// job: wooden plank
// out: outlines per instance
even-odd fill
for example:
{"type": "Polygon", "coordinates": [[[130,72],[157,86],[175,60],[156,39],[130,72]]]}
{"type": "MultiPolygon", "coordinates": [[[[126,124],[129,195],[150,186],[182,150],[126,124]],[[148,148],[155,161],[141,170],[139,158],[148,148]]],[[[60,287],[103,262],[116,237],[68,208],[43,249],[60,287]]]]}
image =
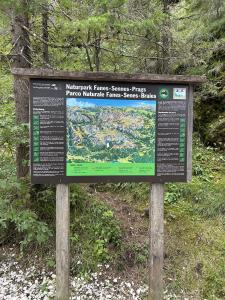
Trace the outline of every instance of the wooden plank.
{"type": "Polygon", "coordinates": [[[150,268],[149,272],[150,276],[149,281],[149,300],[163,300],[163,264],[164,242],[164,184],[160,184],[152,184],[151,194],[150,201],[150,228],[149,232],[150,236],[150,264],[149,268],[150,268]]]}
{"type": "Polygon", "coordinates": [[[69,239],[70,213],[69,196],[69,185],[61,184],[56,185],[56,300],[69,300],[69,272],[70,268],[69,239]]]}
{"type": "Polygon", "coordinates": [[[66,71],[47,69],[34,69],[14,68],[11,73],[16,76],[20,76],[28,78],[38,78],[59,79],[82,80],[107,81],[137,82],[150,83],[173,83],[186,84],[190,83],[195,84],[199,84],[206,81],[205,76],[187,76],[183,75],[151,74],[142,74],[144,73],[136,74],[119,73],[103,72],[80,72],[66,71]]]}
{"type": "Polygon", "coordinates": [[[188,121],[187,128],[188,126],[187,135],[187,181],[191,181],[192,177],[192,142],[193,124],[193,87],[191,84],[189,87],[189,95],[188,114],[188,121]]]}

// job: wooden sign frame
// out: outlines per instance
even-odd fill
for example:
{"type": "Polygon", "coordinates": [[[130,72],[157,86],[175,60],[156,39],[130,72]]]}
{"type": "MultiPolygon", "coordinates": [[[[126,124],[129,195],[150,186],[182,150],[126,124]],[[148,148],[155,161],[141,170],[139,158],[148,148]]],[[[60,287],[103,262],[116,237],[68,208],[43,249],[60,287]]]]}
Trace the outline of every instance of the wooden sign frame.
{"type": "MultiPolygon", "coordinates": [[[[31,178],[33,183],[60,183],[85,182],[89,183],[98,182],[151,182],[155,183],[187,181],[191,179],[191,167],[192,163],[191,159],[192,153],[192,136],[193,92],[192,85],[201,82],[203,79],[196,76],[182,76],[134,74],[96,73],[79,73],[62,71],[27,69],[13,69],[14,76],[21,76],[30,79],[31,85],[30,105],[31,125],[31,151],[30,155],[31,161],[31,178]],[[147,163],[142,164],[141,169],[146,168],[145,172],[139,174],[135,169],[136,163],[128,164],[110,164],[113,166],[119,166],[120,172],[110,175],[110,172],[99,176],[97,172],[89,175],[87,174],[74,176],[67,173],[66,166],[69,164],[65,160],[66,152],[67,142],[62,135],[66,135],[66,130],[59,138],[64,138],[64,155],[59,158],[65,161],[61,164],[61,171],[58,162],[56,162],[56,171],[54,174],[54,165],[51,161],[57,158],[57,150],[52,140],[45,148],[46,150],[39,151],[39,155],[43,158],[43,162],[36,163],[38,152],[36,152],[36,139],[40,137],[34,135],[39,134],[34,130],[37,121],[33,119],[35,110],[39,110],[43,107],[37,102],[44,99],[43,95],[53,95],[52,100],[55,97],[64,97],[65,91],[55,91],[50,87],[48,91],[46,87],[49,84],[63,86],[68,82],[73,83],[93,85],[94,83],[108,85],[116,84],[129,89],[130,86],[144,87],[155,93],[155,97],[159,97],[157,89],[161,86],[170,89],[170,95],[175,87],[184,87],[187,94],[185,101],[173,100],[172,94],[168,100],[163,103],[177,103],[186,102],[186,106],[180,115],[185,112],[184,120],[186,123],[185,127],[186,129],[184,147],[184,163],[179,164],[179,149],[174,153],[172,152],[159,159],[158,156],[166,146],[167,142],[158,150],[157,138],[159,129],[161,134],[164,134],[164,140],[167,140],[163,130],[159,126],[167,126],[166,122],[159,124],[158,118],[156,122],[155,150],[154,175],[147,173],[147,163]],[[124,173],[123,165],[125,169],[131,166],[134,170],[134,176],[128,169],[124,173]],[[46,165],[53,165],[49,173],[46,171],[46,165]],[[44,152],[52,147],[52,158],[49,151],[49,154],[44,152]],[[178,157],[173,163],[174,157],[178,157]],[[34,105],[34,98],[37,99],[34,105]],[[182,172],[178,168],[183,168],[182,172]],[[43,164],[43,170],[40,168],[43,164]],[[169,162],[165,162],[166,158],[169,162]]],[[[47,122],[43,126],[43,130],[52,130],[53,134],[57,131],[57,127],[49,126],[49,129],[45,129],[47,126],[47,122]]],[[[182,151],[179,141],[170,145],[167,151],[177,146],[182,151]]],[[[176,136],[179,135],[179,124],[175,123],[176,129],[176,136]]],[[[179,111],[174,111],[174,115],[179,120],[179,111]]],[[[171,119],[168,126],[172,126],[173,119],[171,119]]],[[[49,119],[53,112],[49,111],[49,119]]],[[[96,168],[93,163],[90,168],[96,168]]],[[[66,109],[62,104],[61,110],[66,109]]],[[[139,97],[141,93],[133,95],[139,97]]],[[[174,134],[171,127],[170,134],[174,134]]],[[[51,140],[51,133],[47,139],[51,140]]],[[[162,102],[157,100],[157,105],[162,102]]],[[[105,163],[98,165],[103,165],[107,168],[105,163]]],[[[81,97],[85,100],[90,98],[81,97]]],[[[157,118],[160,113],[156,112],[157,118]]],[[[90,165],[89,160],[86,165],[90,165]]],[[[138,101],[143,102],[142,98],[138,101]]],[[[96,100],[102,100],[97,97],[96,100]]],[[[66,119],[63,124],[66,124],[66,119]]],[[[82,174],[82,168],[80,173],[82,174]]]]}
{"type": "MultiPolygon", "coordinates": [[[[181,84],[189,86],[188,116],[187,131],[187,180],[190,181],[192,174],[192,141],[193,119],[193,86],[204,82],[206,78],[199,76],[165,75],[147,74],[126,74],[95,72],[88,72],[84,73],[64,71],[60,71],[45,69],[25,69],[19,68],[12,70],[12,74],[17,77],[21,77],[27,79],[33,79],[42,78],[54,80],[75,80],[102,81],[106,82],[109,81],[126,82],[146,83],[181,84]]],[[[150,221],[149,238],[150,242],[149,251],[149,299],[154,300],[163,300],[163,275],[164,231],[163,219],[164,209],[163,201],[164,197],[164,182],[151,184],[151,194],[149,202],[150,214],[150,221]]],[[[69,244],[69,217],[70,213],[69,196],[69,188],[68,184],[57,184],[56,189],[56,272],[57,276],[56,281],[56,300],[69,300],[69,269],[70,263],[69,244]]]]}

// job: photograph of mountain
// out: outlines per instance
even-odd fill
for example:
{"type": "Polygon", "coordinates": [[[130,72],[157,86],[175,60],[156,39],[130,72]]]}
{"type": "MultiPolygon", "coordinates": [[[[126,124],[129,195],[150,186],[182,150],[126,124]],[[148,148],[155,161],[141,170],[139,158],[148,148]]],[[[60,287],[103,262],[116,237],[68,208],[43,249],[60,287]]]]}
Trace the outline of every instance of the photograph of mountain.
{"type": "Polygon", "coordinates": [[[155,159],[155,135],[156,113],[156,101],[148,100],[143,101],[141,100],[93,99],[73,98],[67,98],[67,164],[75,163],[79,164],[86,163],[102,163],[111,163],[123,164],[146,163],[154,163],[155,159]]]}

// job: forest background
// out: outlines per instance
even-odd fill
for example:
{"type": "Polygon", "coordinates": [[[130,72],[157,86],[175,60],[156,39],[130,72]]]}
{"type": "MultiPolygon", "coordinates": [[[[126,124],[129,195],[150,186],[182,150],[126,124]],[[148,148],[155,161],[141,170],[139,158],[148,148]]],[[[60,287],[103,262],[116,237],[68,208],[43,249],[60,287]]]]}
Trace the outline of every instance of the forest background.
{"type": "MultiPolygon", "coordinates": [[[[11,67],[30,68],[48,68],[79,71],[108,71],[113,72],[206,75],[207,82],[195,90],[194,101],[194,128],[193,181],[188,184],[168,184],[165,199],[165,227],[166,231],[165,254],[165,287],[178,295],[193,295],[194,299],[225,299],[225,155],[225,2],[221,0],[91,0],[38,0],[1,0],[0,9],[0,159],[0,246],[16,245],[21,253],[37,253],[49,268],[54,268],[55,200],[55,186],[31,185],[28,173],[28,114],[28,82],[11,76],[11,67]]],[[[118,184],[84,185],[71,185],[71,245],[72,261],[71,272],[75,274],[85,274],[96,269],[99,262],[110,262],[115,272],[130,272],[135,280],[147,281],[146,275],[148,244],[147,237],[148,217],[145,212],[148,205],[149,184],[122,183],[118,184]],[[124,220],[129,217],[128,211],[135,216],[132,224],[137,235],[131,233],[124,220]],[[117,207],[126,208],[122,217],[117,207]]]]}

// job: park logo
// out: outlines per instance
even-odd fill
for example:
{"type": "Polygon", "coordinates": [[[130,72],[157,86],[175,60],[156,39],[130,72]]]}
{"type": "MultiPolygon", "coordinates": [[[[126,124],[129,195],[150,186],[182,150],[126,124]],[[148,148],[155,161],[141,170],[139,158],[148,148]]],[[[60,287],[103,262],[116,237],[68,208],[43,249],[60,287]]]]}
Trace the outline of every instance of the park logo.
{"type": "Polygon", "coordinates": [[[169,90],[165,88],[162,88],[159,92],[159,98],[162,100],[167,100],[168,99],[170,94],[169,95],[169,90]]]}
{"type": "Polygon", "coordinates": [[[176,100],[185,100],[186,98],[186,88],[173,88],[173,99],[176,100]]]}

